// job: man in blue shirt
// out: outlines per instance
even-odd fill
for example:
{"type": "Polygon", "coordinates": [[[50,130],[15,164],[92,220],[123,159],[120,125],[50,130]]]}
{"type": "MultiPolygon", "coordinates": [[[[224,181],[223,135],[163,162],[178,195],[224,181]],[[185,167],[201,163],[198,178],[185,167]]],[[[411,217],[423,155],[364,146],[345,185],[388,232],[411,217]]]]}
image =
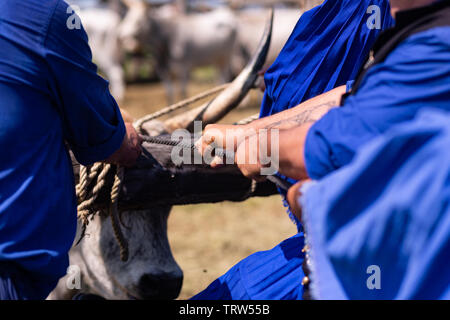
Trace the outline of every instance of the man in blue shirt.
{"type": "Polygon", "coordinates": [[[63,0],[1,0],[0,5],[0,233],[0,299],[44,299],[56,285],[59,278],[65,275],[68,264],[68,252],[74,240],[76,225],[76,201],[71,161],[64,142],[69,145],[78,161],[85,166],[100,161],[128,166],[133,164],[141,152],[140,139],[130,124],[124,124],[118,106],[110,94],[107,82],[97,75],[97,68],[93,63],[86,33],[81,26],[77,28],[68,22],[73,12],[63,0]]]}
{"type": "MultiPolygon", "coordinates": [[[[280,129],[280,173],[295,179],[301,180],[306,178],[319,179],[350,162],[358,148],[399,122],[411,120],[422,107],[434,107],[446,110],[450,109],[450,25],[440,25],[414,34],[401,41],[384,60],[368,69],[357,91],[346,99],[342,107],[334,108],[341,97],[344,88],[338,88],[311,100],[295,108],[261,120],[246,126],[243,131],[248,129],[275,128],[280,129]],[[297,126],[287,128],[295,122],[297,126]]],[[[449,1],[441,1],[423,9],[421,5],[433,3],[433,0],[422,0],[413,5],[408,2],[396,15],[396,27],[400,29],[409,25],[422,14],[424,10],[445,10],[449,5],[449,1]],[[415,9],[405,10],[411,7],[415,9]]],[[[260,176],[261,164],[250,165],[246,163],[238,164],[245,175],[249,177],[260,176]]],[[[237,157],[249,144],[242,141],[237,150],[237,157]]],[[[202,141],[207,144],[210,136],[202,141]]]]}
{"type": "MultiPolygon", "coordinates": [[[[388,0],[366,0],[362,1],[346,0],[340,1],[328,0],[321,5],[303,14],[288,41],[275,62],[265,74],[266,89],[261,110],[261,119],[245,127],[211,125],[206,128],[204,138],[208,139],[212,131],[219,130],[226,135],[226,130],[252,129],[270,127],[278,127],[289,128],[298,125],[299,120],[311,118],[317,119],[325,111],[339,103],[340,97],[345,91],[346,82],[355,78],[360,65],[368,54],[371,47],[380,32],[393,24],[388,0]],[[299,108],[293,107],[334,88],[328,95],[318,97],[308,101],[299,108]]],[[[222,277],[215,282],[206,290],[195,297],[197,299],[300,299],[302,294],[301,280],[303,276],[301,265],[304,255],[298,248],[303,246],[303,235],[301,223],[296,221],[299,233],[269,251],[257,253],[241,261],[222,277]]],[[[285,195],[285,191],[280,189],[280,193],[285,195]]]]}
{"type": "MultiPolygon", "coordinates": [[[[301,183],[291,189],[288,198],[297,217],[304,216],[311,250],[309,268],[313,275],[312,295],[318,299],[449,299],[448,248],[449,244],[448,171],[448,115],[450,96],[450,3],[444,0],[425,7],[413,8],[428,2],[410,3],[392,0],[393,10],[398,11],[396,28],[383,35],[374,48],[374,58],[358,79],[355,90],[338,113],[331,113],[315,124],[310,131],[312,142],[316,133],[320,138],[315,140],[312,156],[316,155],[315,169],[320,183],[311,187],[310,183],[301,188],[301,183]],[[374,265],[382,275],[384,284],[371,291],[361,279],[368,276],[357,271],[374,265]],[[359,134],[355,136],[338,130],[338,137],[329,135],[336,129],[329,121],[340,121],[342,131],[351,121],[359,134]],[[333,159],[327,160],[320,150],[321,137],[327,139],[333,159]],[[391,101],[382,96],[372,103],[371,99],[381,94],[390,94],[391,101]],[[302,191],[306,194],[302,198],[303,211],[298,200],[302,191]],[[430,110],[422,111],[428,107],[447,111],[430,110]],[[363,103],[357,110],[354,103],[363,103]],[[405,55],[408,48],[413,55],[405,55]],[[408,122],[417,116],[417,120],[408,122]]],[[[306,164],[313,160],[305,152],[306,164]]],[[[316,175],[312,170],[310,176],[316,175]]]]}
{"type": "Polygon", "coordinates": [[[308,266],[311,282],[310,293],[314,299],[358,299],[409,300],[450,299],[450,112],[424,108],[415,119],[396,125],[360,149],[350,164],[328,175],[323,179],[305,184],[302,188],[304,195],[294,202],[301,202],[303,209],[302,219],[307,234],[308,252],[308,266]]]}
{"type": "MultiPolygon", "coordinates": [[[[303,104],[298,107],[258,121],[245,127],[243,131],[276,128],[280,130],[279,149],[279,172],[288,177],[298,180],[310,178],[318,179],[349,163],[359,148],[382,133],[395,123],[412,119],[421,107],[430,106],[448,110],[450,98],[450,29],[448,25],[431,28],[407,37],[384,61],[369,69],[357,92],[346,100],[343,107],[330,109],[339,104],[340,98],[345,89],[338,88],[303,104]]],[[[398,11],[396,27],[401,28],[419,19],[428,8],[419,8],[434,2],[430,0],[412,2],[406,1],[391,1],[394,13],[398,11]]],[[[241,158],[241,154],[259,154],[257,144],[248,144],[249,138],[243,135],[238,148],[236,158],[241,158]]],[[[241,170],[248,177],[259,178],[262,168],[261,164],[237,163],[241,170]]],[[[211,134],[206,130],[203,142],[207,146],[213,139],[216,143],[226,135],[211,138],[211,134]]],[[[449,2],[443,1],[430,7],[438,10],[447,7],[449,2]]]]}
{"type": "MultiPolygon", "coordinates": [[[[447,110],[450,108],[450,31],[450,26],[442,25],[418,32],[404,39],[385,59],[368,70],[356,93],[347,98],[341,108],[333,108],[315,123],[311,121],[297,127],[280,132],[280,163],[285,163],[280,168],[280,172],[297,179],[307,178],[319,179],[350,162],[358,148],[399,122],[411,120],[422,107],[434,107],[447,110]]],[[[409,25],[423,13],[424,9],[420,8],[399,11],[396,17],[398,29],[409,25]]],[[[430,7],[442,10],[448,7],[449,1],[441,1],[430,7]]],[[[242,167],[249,176],[257,175],[258,171],[253,167],[246,168],[244,163],[242,167]]],[[[419,4],[428,4],[434,1],[424,1],[419,4]]],[[[410,8],[410,4],[400,8],[410,8]]]]}

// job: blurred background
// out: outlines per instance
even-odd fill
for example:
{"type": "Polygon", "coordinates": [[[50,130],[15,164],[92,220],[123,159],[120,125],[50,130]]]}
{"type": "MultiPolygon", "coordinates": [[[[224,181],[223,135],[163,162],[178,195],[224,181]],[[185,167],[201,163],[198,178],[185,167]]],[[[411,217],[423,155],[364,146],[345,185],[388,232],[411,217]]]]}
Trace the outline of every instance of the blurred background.
{"type": "MultiPolygon", "coordinates": [[[[172,103],[232,80],[245,67],[258,45],[268,18],[269,7],[275,6],[275,15],[272,44],[265,68],[271,65],[287,40],[303,12],[323,2],[319,0],[288,0],[284,1],[262,0],[147,0],[69,0],[70,4],[74,5],[88,34],[94,61],[99,66],[99,73],[109,81],[111,91],[121,107],[126,110],[136,119],[160,109],[172,103]]],[[[242,203],[207,204],[174,208],[169,219],[168,234],[174,255],[184,272],[185,278],[181,298],[188,298],[197,293],[243,258],[258,251],[270,249],[297,232],[286,213],[280,195],[267,198],[255,198],[242,203]]],[[[232,123],[258,113],[263,94],[258,90],[253,90],[240,106],[222,121],[232,123]]]]}

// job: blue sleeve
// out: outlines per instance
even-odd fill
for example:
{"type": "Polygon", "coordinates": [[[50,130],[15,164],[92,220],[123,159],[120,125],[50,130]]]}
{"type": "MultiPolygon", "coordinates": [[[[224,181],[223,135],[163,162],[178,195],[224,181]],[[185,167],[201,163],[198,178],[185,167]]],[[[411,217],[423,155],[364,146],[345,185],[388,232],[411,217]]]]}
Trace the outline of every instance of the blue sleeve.
{"type": "Polygon", "coordinates": [[[393,51],[385,61],[371,68],[362,83],[357,93],[347,99],[344,106],[332,110],[311,127],[305,143],[305,159],[307,171],[311,178],[318,179],[337,169],[349,163],[358,149],[373,138],[383,133],[394,125],[405,121],[412,120],[420,109],[424,107],[432,107],[446,110],[450,110],[450,66],[450,27],[432,29],[413,36],[406,40],[393,51]]]}
{"type": "Polygon", "coordinates": [[[67,26],[67,22],[72,13],[68,13],[68,6],[64,1],[60,1],[56,8],[49,26],[45,43],[45,56],[52,79],[50,86],[63,123],[65,138],[70,145],[78,161],[84,165],[89,164],[106,159],[120,147],[125,134],[125,128],[118,105],[109,92],[108,82],[97,74],[97,67],[92,61],[92,55],[88,42],[87,35],[83,28],[71,29],[67,26]]]}
{"type": "Polygon", "coordinates": [[[448,297],[450,290],[450,270],[448,266],[450,259],[450,147],[450,113],[431,110],[420,111],[415,120],[395,126],[359,150],[352,163],[314,184],[305,185],[300,202],[303,206],[303,220],[311,250],[310,265],[315,279],[313,293],[315,299],[438,299],[448,297]],[[366,269],[370,266],[378,266],[382,271],[380,290],[368,290],[366,269]]]}
{"type": "Polygon", "coordinates": [[[320,179],[337,169],[349,163],[360,145],[362,141],[367,141],[378,134],[376,130],[368,126],[354,109],[349,107],[331,109],[325,116],[314,124],[309,131],[305,143],[305,156],[306,168],[309,176],[313,179],[320,179]]]}

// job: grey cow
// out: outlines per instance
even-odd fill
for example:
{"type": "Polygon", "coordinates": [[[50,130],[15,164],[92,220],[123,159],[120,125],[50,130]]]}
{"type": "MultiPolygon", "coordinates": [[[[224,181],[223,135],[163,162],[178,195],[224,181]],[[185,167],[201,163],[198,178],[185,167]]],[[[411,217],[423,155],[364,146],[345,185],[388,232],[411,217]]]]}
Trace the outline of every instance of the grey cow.
{"type": "Polygon", "coordinates": [[[97,216],[89,224],[86,235],[82,242],[70,251],[70,269],[81,271],[80,287],[75,287],[77,274],[70,273],[59,282],[58,286],[50,295],[49,299],[69,299],[79,292],[97,294],[109,299],[174,299],[180,294],[183,278],[183,273],[173,257],[167,237],[167,221],[171,208],[166,206],[147,211],[135,212],[125,212],[122,217],[122,222],[127,227],[122,229],[129,244],[130,258],[127,262],[120,261],[119,249],[109,219],[105,217],[97,216]]]}
{"type": "MultiPolygon", "coordinates": [[[[98,294],[108,299],[172,299],[178,296],[182,286],[183,274],[171,252],[167,235],[167,221],[171,208],[168,204],[158,205],[152,202],[150,208],[142,211],[125,211],[121,216],[122,227],[124,238],[128,240],[129,259],[123,263],[119,254],[120,250],[109,218],[98,214],[87,226],[86,235],[78,246],[74,246],[70,252],[70,265],[67,276],[61,280],[48,299],[69,299],[78,292],[98,294]]],[[[270,44],[273,17],[266,27],[266,31],[253,59],[235,80],[213,100],[198,108],[169,119],[164,122],[154,121],[142,125],[143,132],[158,136],[176,129],[189,129],[194,121],[201,119],[204,125],[217,122],[242,100],[252,87],[267,56],[270,44]]],[[[171,160],[169,151],[165,161],[160,162],[158,166],[151,164],[150,168],[158,168],[171,160]]],[[[138,171],[138,183],[140,177],[145,176],[145,171],[138,171]]],[[[170,194],[167,198],[181,197],[170,194]]],[[[198,171],[186,169],[194,174],[198,171]]],[[[157,172],[161,176],[165,169],[157,172]]],[[[230,197],[230,191],[226,190],[226,194],[230,197]]],[[[140,128],[139,121],[134,124],[140,128]]],[[[209,197],[218,195],[213,192],[209,197]]],[[[249,190],[243,190],[246,195],[249,190]]],[[[209,200],[207,194],[205,201],[209,200]]],[[[222,186],[223,182],[216,185],[222,186]]],[[[242,180],[238,183],[242,186],[242,180]]]]}
{"type": "Polygon", "coordinates": [[[143,1],[133,0],[127,0],[128,11],[120,27],[120,38],[125,49],[130,52],[134,52],[143,48],[152,52],[155,56],[156,72],[163,81],[166,88],[169,103],[173,103],[175,92],[173,82],[179,81],[180,87],[177,93],[186,98],[186,89],[191,71],[196,67],[213,65],[219,69],[222,83],[230,79],[230,67],[231,51],[235,44],[237,24],[234,14],[228,8],[219,8],[210,12],[186,14],[173,10],[171,15],[166,9],[163,15],[143,1]]]}

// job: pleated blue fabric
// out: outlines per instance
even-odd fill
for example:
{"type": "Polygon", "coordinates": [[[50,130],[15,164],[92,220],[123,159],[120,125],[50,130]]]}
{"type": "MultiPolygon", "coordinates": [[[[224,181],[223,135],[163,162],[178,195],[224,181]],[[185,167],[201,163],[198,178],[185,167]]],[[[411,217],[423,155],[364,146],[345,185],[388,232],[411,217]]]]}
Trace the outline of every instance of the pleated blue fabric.
{"type": "Polygon", "coordinates": [[[381,31],[393,26],[394,21],[390,13],[389,1],[385,0],[330,0],[317,7],[303,14],[285,46],[274,63],[265,74],[266,89],[260,117],[274,114],[296,106],[309,99],[342,85],[355,78],[361,65],[368,54],[374,42],[381,31]]]}
{"type": "Polygon", "coordinates": [[[295,236],[286,240],[271,250],[267,251],[258,252],[241,261],[232,268],[224,275],[211,284],[208,288],[196,296],[191,299],[196,300],[284,300],[302,299],[302,288],[300,284],[301,280],[304,276],[301,266],[304,258],[303,248],[304,240],[303,234],[298,234],[295,236]]]}
{"type": "MultiPolygon", "coordinates": [[[[342,0],[340,1],[326,1],[321,5],[303,14],[288,41],[273,65],[268,70],[265,74],[266,89],[260,113],[260,117],[266,117],[296,106],[303,102],[354,80],[363,62],[380,32],[394,25],[394,20],[390,13],[389,0],[362,1],[342,0]]],[[[286,199],[286,190],[278,190],[283,198],[283,203],[289,216],[301,233],[301,224],[290,211],[286,199]]],[[[297,182],[279,175],[284,179],[291,183],[297,182]]]]}

